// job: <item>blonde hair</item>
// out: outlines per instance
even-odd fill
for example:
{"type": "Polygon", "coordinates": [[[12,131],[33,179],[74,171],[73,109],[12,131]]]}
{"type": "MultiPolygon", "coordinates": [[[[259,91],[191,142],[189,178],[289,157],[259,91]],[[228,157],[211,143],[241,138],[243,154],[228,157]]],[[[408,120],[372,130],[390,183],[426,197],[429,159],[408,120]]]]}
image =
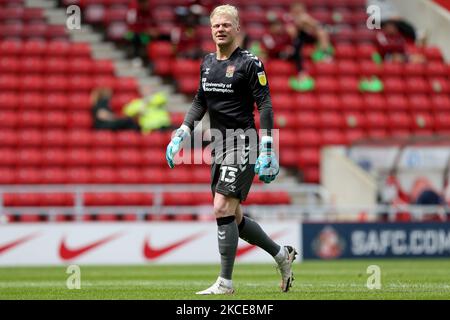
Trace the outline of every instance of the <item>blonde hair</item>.
{"type": "Polygon", "coordinates": [[[239,26],[239,14],[238,10],[235,6],[229,5],[220,5],[213,10],[210,16],[210,21],[212,20],[215,15],[221,14],[225,14],[229,15],[232,19],[236,27],[239,26]]]}

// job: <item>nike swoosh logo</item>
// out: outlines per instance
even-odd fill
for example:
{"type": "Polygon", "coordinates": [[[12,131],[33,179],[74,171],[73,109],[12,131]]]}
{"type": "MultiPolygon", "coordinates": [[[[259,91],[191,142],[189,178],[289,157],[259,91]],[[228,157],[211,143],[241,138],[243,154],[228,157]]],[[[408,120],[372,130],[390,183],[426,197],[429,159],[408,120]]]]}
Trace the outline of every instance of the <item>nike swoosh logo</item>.
{"type": "Polygon", "coordinates": [[[9,250],[34,238],[38,236],[38,233],[34,233],[17,239],[1,246],[0,247],[0,254],[2,254],[9,250]]]}
{"type": "Polygon", "coordinates": [[[202,231],[172,243],[161,247],[157,248],[151,245],[149,237],[146,237],[144,244],[143,252],[146,259],[150,260],[154,260],[162,256],[167,254],[172,251],[202,236],[205,233],[202,231]]]}
{"type": "Polygon", "coordinates": [[[122,234],[120,233],[116,233],[96,241],[78,248],[68,248],[66,244],[66,240],[67,239],[63,238],[60,244],[59,250],[59,254],[62,259],[65,260],[70,260],[80,256],[95,248],[105,244],[117,238],[122,234]]]}
{"type": "MultiPolygon", "coordinates": [[[[244,245],[240,247],[237,248],[236,255],[237,258],[242,256],[257,248],[257,246],[249,244],[248,245],[244,245]]],[[[287,232],[287,230],[282,230],[280,231],[275,233],[270,236],[271,239],[275,239],[278,238],[287,232]]]]}

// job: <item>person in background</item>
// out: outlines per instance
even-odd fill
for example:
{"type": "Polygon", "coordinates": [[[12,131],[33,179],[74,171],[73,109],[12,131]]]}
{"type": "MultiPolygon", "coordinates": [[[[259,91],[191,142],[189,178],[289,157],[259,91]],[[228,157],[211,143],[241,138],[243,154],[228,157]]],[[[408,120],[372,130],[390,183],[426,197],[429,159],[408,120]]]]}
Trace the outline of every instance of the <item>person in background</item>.
{"type": "Polygon", "coordinates": [[[156,130],[170,128],[171,124],[170,116],[169,112],[165,108],[167,101],[167,97],[164,92],[159,92],[152,95],[148,95],[143,98],[138,98],[131,101],[124,106],[123,112],[126,116],[137,119],[142,132],[142,133],[146,134],[156,130]]]}
{"type": "Polygon", "coordinates": [[[296,78],[291,78],[290,83],[291,87],[295,90],[302,91],[308,91],[314,89],[314,80],[304,68],[304,58],[302,50],[305,44],[316,44],[316,48],[312,56],[313,61],[317,62],[322,61],[331,62],[334,51],[330,41],[328,33],[322,25],[308,13],[305,6],[301,3],[294,3],[290,9],[290,13],[285,17],[286,23],[286,30],[293,40],[293,45],[294,49],[292,58],[295,62],[298,74],[296,78]]]}
{"type": "Polygon", "coordinates": [[[132,43],[132,56],[134,65],[142,65],[146,58],[146,50],[145,50],[151,39],[158,38],[159,36],[158,30],[153,18],[150,5],[149,0],[132,0],[130,2],[127,14],[127,22],[129,30],[125,37],[132,43]]]}
{"type": "Polygon", "coordinates": [[[201,43],[201,39],[198,34],[197,28],[200,23],[200,19],[202,11],[202,7],[194,6],[189,7],[180,7],[176,8],[177,17],[180,22],[180,27],[174,28],[171,34],[171,40],[176,48],[177,56],[190,59],[194,59],[196,60],[202,58],[204,54],[201,43]]]}
{"type": "Polygon", "coordinates": [[[108,88],[98,88],[93,91],[91,96],[92,104],[92,109],[93,125],[95,129],[120,130],[127,130],[127,129],[140,131],[139,126],[135,123],[133,119],[129,117],[118,117],[113,111],[110,104],[111,99],[112,95],[112,90],[108,88]]]}
{"type": "Polygon", "coordinates": [[[270,59],[290,59],[293,55],[294,49],[292,45],[292,40],[287,32],[281,19],[275,15],[268,14],[269,26],[269,32],[263,35],[262,42],[262,47],[266,57],[270,59]]]}
{"type": "Polygon", "coordinates": [[[412,53],[408,54],[407,49],[407,40],[403,34],[399,31],[397,24],[393,21],[386,21],[382,26],[381,30],[377,32],[376,39],[377,48],[378,52],[385,62],[386,61],[401,63],[407,62],[416,63],[422,63],[426,61],[423,55],[419,53],[412,53]]]}

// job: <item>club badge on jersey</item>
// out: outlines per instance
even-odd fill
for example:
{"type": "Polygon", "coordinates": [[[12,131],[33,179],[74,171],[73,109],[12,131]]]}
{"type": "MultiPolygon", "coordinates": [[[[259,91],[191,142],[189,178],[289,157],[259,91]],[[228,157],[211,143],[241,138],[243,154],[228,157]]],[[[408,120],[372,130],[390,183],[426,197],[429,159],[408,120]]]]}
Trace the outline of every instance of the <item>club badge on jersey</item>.
{"type": "Polygon", "coordinates": [[[235,68],[237,68],[233,65],[231,65],[227,67],[226,72],[226,77],[228,78],[232,78],[234,74],[235,68]]]}

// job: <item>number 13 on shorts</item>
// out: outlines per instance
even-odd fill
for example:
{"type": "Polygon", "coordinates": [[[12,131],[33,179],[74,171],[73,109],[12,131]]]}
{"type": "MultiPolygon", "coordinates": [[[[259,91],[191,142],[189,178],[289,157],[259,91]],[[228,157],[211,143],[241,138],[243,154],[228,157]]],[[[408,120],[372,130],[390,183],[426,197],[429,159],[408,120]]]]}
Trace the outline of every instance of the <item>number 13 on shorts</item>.
{"type": "Polygon", "coordinates": [[[220,178],[220,180],[229,183],[233,183],[236,179],[236,173],[238,172],[238,168],[229,166],[221,166],[220,169],[221,173],[220,178]]]}

